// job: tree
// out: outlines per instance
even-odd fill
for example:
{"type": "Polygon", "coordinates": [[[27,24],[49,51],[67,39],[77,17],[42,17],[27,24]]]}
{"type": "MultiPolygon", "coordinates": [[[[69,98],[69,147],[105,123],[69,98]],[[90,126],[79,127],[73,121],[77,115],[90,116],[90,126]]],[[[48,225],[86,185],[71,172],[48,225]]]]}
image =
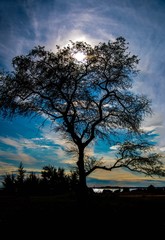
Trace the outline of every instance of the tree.
{"type": "Polygon", "coordinates": [[[3,178],[2,184],[3,184],[5,190],[9,192],[12,192],[13,193],[17,191],[17,192],[21,192],[23,191],[24,183],[25,176],[26,170],[24,170],[24,167],[22,162],[20,162],[20,163],[17,170],[18,174],[15,174],[15,176],[12,172],[12,174],[7,173],[3,178]]]}
{"type": "Polygon", "coordinates": [[[49,191],[51,190],[52,192],[56,193],[60,193],[65,192],[69,190],[69,179],[66,174],[65,171],[65,169],[61,168],[56,169],[58,168],[55,167],[50,165],[48,166],[44,166],[41,172],[41,182],[43,187],[49,191]]]}
{"type": "MultiPolygon", "coordinates": [[[[78,154],[77,164],[79,177],[79,187],[82,193],[86,192],[86,176],[97,168],[109,169],[104,166],[91,167],[90,171],[86,172],[84,163],[85,155],[85,149],[95,141],[100,138],[104,139],[108,138],[113,134],[125,129],[126,132],[131,132],[136,134],[140,134],[141,123],[147,115],[152,113],[151,108],[151,101],[145,96],[140,94],[136,94],[131,90],[134,76],[138,73],[137,66],[139,61],[136,55],[131,55],[128,51],[128,44],[123,37],[118,37],[114,42],[100,43],[93,47],[85,42],[71,42],[67,46],[62,48],[58,45],[55,52],[47,51],[44,47],[38,46],[34,48],[26,55],[15,57],[12,62],[14,71],[8,73],[2,72],[0,76],[0,108],[3,117],[13,117],[18,115],[27,116],[43,116],[50,121],[54,126],[53,130],[62,132],[65,137],[73,143],[77,150],[78,154]],[[77,53],[85,54],[82,60],[75,57],[77,53]]],[[[141,170],[138,166],[143,165],[147,162],[146,166],[143,170],[147,174],[160,174],[159,170],[161,167],[157,158],[136,158],[136,165],[130,160],[120,165],[128,168],[130,164],[134,165],[133,170],[141,170]],[[153,164],[154,159],[155,165],[153,164]]],[[[125,157],[126,150],[123,149],[122,158],[125,157]]],[[[117,158],[117,162],[114,167],[118,166],[119,161],[117,158]]]]}
{"type": "Polygon", "coordinates": [[[3,184],[3,189],[8,192],[10,193],[14,193],[15,191],[15,182],[16,180],[14,175],[12,174],[8,174],[7,172],[3,177],[2,186],[3,184]]]}
{"type": "Polygon", "coordinates": [[[24,192],[33,194],[40,193],[42,189],[41,190],[40,178],[33,172],[31,172],[31,173],[27,175],[24,181],[23,188],[24,192]]]}
{"type": "Polygon", "coordinates": [[[25,176],[26,170],[24,170],[24,167],[22,162],[20,162],[18,169],[18,173],[16,179],[17,190],[18,192],[22,192],[23,191],[25,176]]]}

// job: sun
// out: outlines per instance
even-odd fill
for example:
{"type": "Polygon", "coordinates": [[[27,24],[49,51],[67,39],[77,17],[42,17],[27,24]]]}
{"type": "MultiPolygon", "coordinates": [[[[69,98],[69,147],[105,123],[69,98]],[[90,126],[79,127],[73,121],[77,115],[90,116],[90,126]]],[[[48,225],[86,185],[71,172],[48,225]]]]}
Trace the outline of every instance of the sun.
{"type": "Polygon", "coordinates": [[[86,55],[82,52],[78,51],[80,52],[75,53],[74,56],[75,59],[80,62],[84,62],[86,58],[86,55]]]}

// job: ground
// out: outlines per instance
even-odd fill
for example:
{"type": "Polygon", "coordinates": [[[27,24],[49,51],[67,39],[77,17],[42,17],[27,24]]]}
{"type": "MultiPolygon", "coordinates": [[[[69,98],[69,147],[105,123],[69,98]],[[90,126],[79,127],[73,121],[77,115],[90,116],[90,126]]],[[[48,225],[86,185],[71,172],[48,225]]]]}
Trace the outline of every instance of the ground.
{"type": "Polygon", "coordinates": [[[67,194],[52,196],[46,196],[42,195],[38,196],[34,195],[29,196],[25,195],[16,195],[2,194],[0,197],[0,230],[9,229],[15,229],[15,231],[19,231],[19,229],[34,229],[39,231],[37,232],[48,231],[52,231],[55,233],[66,234],[67,230],[74,232],[80,230],[82,231],[81,235],[92,232],[104,235],[104,233],[110,234],[114,233],[121,234],[132,232],[136,235],[142,232],[151,236],[164,233],[165,227],[165,195],[153,194],[132,194],[128,193],[122,194],[113,194],[105,193],[103,194],[95,194],[89,197],[89,199],[83,204],[77,201],[76,195],[72,194],[67,194]]]}

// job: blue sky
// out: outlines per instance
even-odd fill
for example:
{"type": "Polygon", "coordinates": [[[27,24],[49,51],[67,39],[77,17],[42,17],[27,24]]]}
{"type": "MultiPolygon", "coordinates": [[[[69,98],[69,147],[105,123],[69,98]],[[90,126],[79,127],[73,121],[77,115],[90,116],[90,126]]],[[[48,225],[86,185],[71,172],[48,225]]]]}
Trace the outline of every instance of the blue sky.
{"type": "MultiPolygon", "coordinates": [[[[85,0],[81,1],[77,0],[37,0],[0,0],[0,69],[12,70],[11,61],[14,56],[26,54],[34,47],[38,45],[45,46],[47,50],[54,50],[57,45],[63,46],[69,43],[69,40],[76,41],[76,40],[85,41],[93,45],[110,40],[115,40],[116,37],[123,36],[129,43],[129,49],[131,53],[136,55],[140,58],[139,67],[140,72],[135,80],[133,90],[138,93],[145,93],[152,101],[153,116],[145,120],[142,127],[147,131],[151,131],[151,135],[157,143],[155,150],[164,154],[165,148],[165,109],[164,105],[165,101],[165,32],[164,28],[165,16],[165,1],[161,0],[85,0]]],[[[28,171],[40,171],[42,167],[49,164],[59,167],[69,168],[73,162],[73,158],[64,152],[64,147],[67,143],[58,134],[51,131],[47,123],[41,128],[42,119],[25,119],[19,117],[11,121],[0,119],[0,175],[6,173],[10,173],[16,170],[21,160],[28,171]]],[[[94,185],[101,184],[105,185],[136,186],[146,186],[153,184],[156,186],[165,186],[164,179],[158,178],[153,179],[121,169],[111,172],[96,171],[88,178],[88,182],[94,185]]],[[[96,146],[90,146],[89,153],[99,158],[104,157],[105,162],[109,162],[113,157],[115,146],[110,147],[103,142],[96,146]]]]}

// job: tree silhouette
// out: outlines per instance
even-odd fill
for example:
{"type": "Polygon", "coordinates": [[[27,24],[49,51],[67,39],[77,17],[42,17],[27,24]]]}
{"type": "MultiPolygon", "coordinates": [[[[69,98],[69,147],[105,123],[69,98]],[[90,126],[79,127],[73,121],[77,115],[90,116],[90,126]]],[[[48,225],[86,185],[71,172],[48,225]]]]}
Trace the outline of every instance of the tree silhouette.
{"type": "MultiPolygon", "coordinates": [[[[119,131],[125,129],[126,133],[131,132],[136,134],[140,134],[141,123],[142,123],[147,114],[151,114],[151,101],[145,96],[140,94],[136,94],[131,90],[134,77],[138,71],[136,67],[139,61],[136,55],[131,55],[128,51],[128,45],[123,37],[118,37],[114,42],[100,43],[93,47],[85,42],[71,42],[67,46],[62,48],[58,46],[55,52],[47,51],[44,47],[38,46],[31,50],[27,55],[15,57],[12,62],[14,70],[10,73],[1,72],[0,77],[0,108],[3,117],[13,117],[18,115],[27,116],[42,116],[51,121],[54,131],[59,131],[64,134],[64,137],[73,143],[77,150],[78,154],[77,164],[79,177],[79,187],[84,194],[87,188],[86,181],[86,176],[97,168],[112,170],[100,165],[93,167],[86,173],[84,158],[86,148],[95,141],[100,138],[104,139],[108,138],[115,133],[119,134],[119,131]],[[82,60],[76,58],[76,53],[84,53],[84,59],[82,60]]],[[[145,172],[147,174],[160,174],[161,165],[159,165],[158,156],[142,158],[138,157],[135,164],[134,157],[130,155],[120,166],[128,167],[132,165],[131,169],[145,172]],[[146,167],[140,168],[141,164],[146,167]]],[[[123,149],[122,158],[125,158],[126,150],[123,149]]],[[[119,159],[114,166],[118,167],[119,159]]]]}
{"type": "Polygon", "coordinates": [[[71,176],[70,178],[66,175],[65,170],[64,168],[57,168],[51,165],[47,165],[49,166],[44,166],[41,172],[41,184],[44,189],[48,191],[50,191],[50,190],[54,193],[60,193],[64,192],[69,191],[69,185],[71,185],[70,180],[71,182],[71,176]]]}
{"type": "Polygon", "coordinates": [[[105,166],[104,165],[103,167],[104,163],[100,162],[100,164],[95,164],[89,168],[86,172],[86,176],[87,176],[92,172],[97,169],[102,169],[110,171],[113,169],[118,168],[126,168],[132,171],[139,172],[151,177],[155,175],[161,176],[165,176],[165,170],[164,172],[163,162],[160,160],[164,157],[161,154],[155,153],[151,151],[154,145],[146,140],[142,139],[139,138],[131,142],[129,141],[125,141],[125,142],[118,145],[118,148],[116,153],[116,157],[115,161],[110,164],[109,167],[105,166]]]}
{"type": "Polygon", "coordinates": [[[3,178],[3,179],[2,183],[5,190],[5,191],[10,192],[12,193],[17,192],[21,193],[23,191],[24,187],[25,176],[26,170],[24,170],[24,167],[22,162],[20,162],[20,163],[17,170],[18,173],[16,174],[11,173],[13,174],[11,174],[7,173],[3,178]]]}
{"type": "Polygon", "coordinates": [[[23,189],[26,193],[31,194],[33,194],[40,193],[42,189],[41,188],[40,180],[39,176],[37,176],[34,172],[30,172],[32,173],[28,174],[28,177],[27,175],[24,181],[23,189]]]}
{"type": "Polygon", "coordinates": [[[14,193],[16,189],[15,182],[16,182],[15,175],[11,174],[5,174],[3,177],[3,179],[2,184],[5,191],[10,193],[14,193]]]}
{"type": "Polygon", "coordinates": [[[24,167],[22,161],[21,161],[18,167],[18,173],[16,179],[16,181],[17,191],[21,193],[23,191],[25,176],[26,170],[24,170],[24,167]]]}
{"type": "Polygon", "coordinates": [[[41,172],[41,176],[37,175],[33,172],[29,173],[28,175],[26,170],[25,170],[22,162],[21,161],[18,167],[17,172],[15,175],[9,173],[4,175],[2,180],[3,188],[5,192],[14,193],[18,193],[37,194],[44,193],[49,194],[51,193],[56,194],[63,193],[71,191],[75,191],[76,186],[78,182],[78,180],[77,173],[74,171],[70,171],[70,174],[66,174],[64,168],[57,168],[51,165],[45,166],[42,168],[41,172]]]}

